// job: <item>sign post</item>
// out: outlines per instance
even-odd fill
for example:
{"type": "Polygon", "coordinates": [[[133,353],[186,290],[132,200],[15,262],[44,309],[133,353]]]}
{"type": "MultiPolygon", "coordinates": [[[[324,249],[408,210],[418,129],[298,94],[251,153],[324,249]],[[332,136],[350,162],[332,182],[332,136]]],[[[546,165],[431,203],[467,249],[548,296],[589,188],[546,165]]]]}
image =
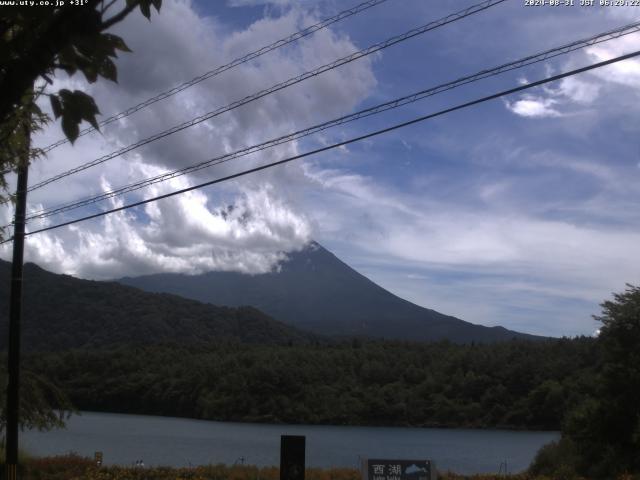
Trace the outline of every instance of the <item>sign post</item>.
{"type": "Polygon", "coordinates": [[[281,435],[281,442],[280,465],[280,480],[304,480],[305,476],[305,436],[299,436],[281,435]]]}
{"type": "Polygon", "coordinates": [[[378,459],[367,459],[363,461],[362,470],[363,480],[437,480],[435,465],[429,460],[400,460],[378,459]]]}

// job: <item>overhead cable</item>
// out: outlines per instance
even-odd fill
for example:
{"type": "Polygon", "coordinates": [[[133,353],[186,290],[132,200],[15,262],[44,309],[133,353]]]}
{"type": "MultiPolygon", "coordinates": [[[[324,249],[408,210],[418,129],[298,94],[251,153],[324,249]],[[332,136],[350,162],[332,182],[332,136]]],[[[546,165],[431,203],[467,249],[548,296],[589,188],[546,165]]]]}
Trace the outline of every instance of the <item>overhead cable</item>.
{"type": "MultiPolygon", "coordinates": [[[[506,90],[433,113],[400,123],[363,135],[297,155],[246,170],[230,175],[161,195],[111,209],[65,222],[53,225],[29,232],[24,235],[30,235],[52,230],[104,216],[109,214],[126,210],[215,184],[227,181],[313,155],[357,142],[399,129],[466,108],[508,95],[520,92],[565,78],[594,69],[599,68],[639,56],[640,50],[600,62],[506,90]]],[[[10,238],[0,243],[4,244],[14,239],[10,238]]]]}
{"type": "Polygon", "coordinates": [[[223,163],[308,136],[331,128],[400,107],[473,82],[537,63],[587,47],[615,39],[625,35],[640,32],[640,22],[636,22],[583,39],[579,40],[510,62],[469,75],[423,90],[344,116],[300,130],[254,145],[179,169],[148,178],[80,200],[33,212],[28,216],[26,220],[41,219],[66,212],[128,193],[165,181],[223,163]]]}
{"type": "MultiPolygon", "coordinates": [[[[218,75],[235,67],[255,59],[267,53],[287,45],[327,27],[346,18],[350,17],[389,0],[368,0],[308,27],[243,56],[235,59],[228,63],[206,72],[190,80],[161,93],[127,109],[111,116],[98,123],[100,127],[104,126],[124,118],[155,103],[170,97],[191,87],[203,81],[218,75]]],[[[43,152],[47,153],[55,148],[68,142],[67,138],[63,138],[43,148],[43,152]]],[[[79,136],[85,135],[97,129],[88,127],[79,132],[79,136]]]]}
{"type": "Polygon", "coordinates": [[[325,72],[367,56],[401,42],[490,8],[508,0],[486,0],[460,11],[388,39],[324,65],[248,96],[235,102],[194,118],[130,145],[121,148],[115,151],[44,180],[29,187],[28,191],[36,190],[56,181],[100,164],[133,150],[198,124],[229,111],[296,84],[325,72]]]}

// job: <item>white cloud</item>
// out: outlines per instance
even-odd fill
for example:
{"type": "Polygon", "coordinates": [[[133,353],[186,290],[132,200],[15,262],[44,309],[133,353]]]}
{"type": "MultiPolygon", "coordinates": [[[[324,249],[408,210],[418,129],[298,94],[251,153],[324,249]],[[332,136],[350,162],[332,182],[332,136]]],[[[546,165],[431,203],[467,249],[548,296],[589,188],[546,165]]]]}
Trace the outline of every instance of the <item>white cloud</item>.
{"type": "MultiPolygon", "coordinates": [[[[640,89],[640,61],[636,59],[630,59],[618,62],[595,71],[594,75],[602,81],[625,86],[631,87],[635,89],[640,89]]],[[[634,35],[625,37],[612,44],[605,44],[588,48],[587,53],[591,58],[593,62],[602,62],[633,51],[637,48],[638,40],[640,40],[640,35],[634,35]]]]}
{"type": "MultiPolygon", "coordinates": [[[[287,133],[293,129],[347,113],[360,101],[367,96],[375,85],[370,59],[363,59],[306,81],[221,115],[140,150],[146,162],[171,168],[181,167],[287,133]]],[[[149,94],[189,79],[282,37],[282,32],[292,32],[318,19],[295,9],[277,18],[265,17],[245,29],[231,34],[210,20],[198,18],[186,2],[169,4],[160,17],[164,20],[156,25],[138,16],[121,32],[135,51],[145,52],[141,62],[133,56],[123,57],[120,69],[129,73],[119,84],[132,95],[114,95],[115,91],[111,85],[103,96],[117,99],[116,108],[122,109],[149,94]],[[167,62],[168,57],[180,59],[177,65],[167,62]],[[150,52],[147,44],[156,41],[150,52]]],[[[181,122],[230,104],[356,50],[352,42],[327,28],[286,48],[273,51],[257,60],[235,68],[137,114],[130,124],[114,129],[114,133],[129,143],[135,138],[143,138],[181,122]]],[[[259,163],[261,156],[244,163],[259,163]]],[[[280,152],[291,153],[291,148],[280,148],[280,152]]],[[[226,166],[216,170],[228,171],[226,166]]]]}
{"type": "MultiPolygon", "coordinates": [[[[366,177],[334,170],[312,171],[314,178],[322,180],[324,202],[315,211],[330,231],[340,232],[342,255],[364,265],[364,273],[399,295],[431,308],[464,318],[469,321],[491,325],[508,323],[510,327],[541,334],[576,334],[593,330],[590,315],[598,312],[597,304],[628,282],[639,282],[640,261],[634,251],[640,242],[640,232],[636,229],[616,229],[606,225],[573,223],[567,220],[546,219],[525,210],[505,210],[498,205],[468,201],[456,205],[440,200],[437,187],[431,192],[401,191],[366,177]],[[428,277],[428,281],[396,275],[398,269],[428,277]],[[532,323],[531,310],[547,317],[532,323]],[[513,309],[530,310],[517,321],[513,309]],[[469,298],[459,298],[460,291],[469,292],[469,298]],[[375,215],[363,215],[364,206],[375,215]],[[454,276],[454,280],[442,280],[454,276]]],[[[516,193],[506,181],[492,185],[482,183],[477,196],[509,202],[516,193]]]]}
{"type": "MultiPolygon", "coordinates": [[[[231,270],[249,273],[261,273],[273,270],[286,256],[286,252],[300,249],[310,241],[310,226],[305,217],[294,211],[275,195],[272,187],[266,185],[258,190],[249,190],[236,197],[234,203],[225,207],[211,206],[206,195],[200,191],[189,192],[176,198],[147,204],[138,211],[126,211],[105,216],[99,220],[72,226],[64,230],[48,232],[28,237],[25,260],[35,262],[53,271],[72,274],[86,278],[104,279],[128,275],[133,276],[163,271],[193,274],[214,270],[231,270]]],[[[183,177],[152,187],[146,194],[146,198],[189,186],[188,181],[183,177]]],[[[122,206],[122,200],[112,200],[112,207],[122,206]]],[[[6,245],[3,250],[5,257],[10,252],[6,245]]]]}
{"type": "MultiPolygon", "coordinates": [[[[311,238],[310,222],[294,207],[298,193],[294,185],[305,178],[299,167],[294,165],[202,191],[193,192],[149,205],[135,213],[117,213],[103,219],[29,237],[26,258],[52,270],[96,279],[163,271],[197,272],[220,269],[257,273],[274,268],[285,252],[298,249],[311,238]],[[235,207],[223,215],[220,211],[226,204],[235,207]]],[[[112,160],[30,194],[31,209],[40,204],[49,207],[99,193],[109,186],[118,187],[157,173],[193,164],[285,133],[293,129],[345,114],[370,94],[376,83],[370,59],[364,59],[327,73],[112,160]]],[[[99,82],[87,87],[77,77],[57,79],[55,87],[72,85],[90,91],[106,117],[229,61],[319,20],[313,14],[293,6],[280,16],[263,18],[243,30],[232,32],[216,19],[199,17],[189,0],[164,1],[160,15],[153,15],[151,23],[135,11],[116,30],[135,53],[119,55],[119,83],[99,82]]],[[[80,138],[74,146],[66,145],[51,152],[48,158],[33,165],[30,174],[31,184],[208,111],[227,104],[358,49],[348,38],[327,28],[300,41],[224,73],[104,128],[103,134],[91,134],[80,138]]],[[[297,153],[298,147],[295,142],[126,196],[127,202],[224,175],[297,153]]],[[[60,127],[56,124],[34,139],[35,145],[47,145],[60,138],[60,127]]],[[[55,222],[80,215],[81,211],[51,221],[55,222]]],[[[32,230],[43,224],[34,222],[32,230]]]]}
{"type": "MultiPolygon", "coordinates": [[[[159,271],[197,272],[218,268],[260,273],[274,267],[285,252],[297,249],[313,236],[392,291],[426,306],[471,321],[542,333],[593,332],[590,314],[597,313],[597,303],[636,279],[639,269],[634,246],[640,241],[638,200],[640,196],[636,151],[623,141],[607,142],[614,133],[636,139],[637,121],[621,122],[621,115],[637,106],[637,63],[632,61],[570,78],[511,99],[509,112],[531,120],[519,123],[478,108],[394,134],[391,143],[381,137],[297,165],[293,164],[94,221],[28,238],[27,258],[55,271],[100,279],[159,271]]],[[[375,59],[359,61],[226,114],[32,194],[30,209],[66,202],[166,170],[181,167],[353,111],[361,103],[382,101],[456,75],[457,69],[481,69],[614,26],[607,13],[618,9],[535,10],[524,20],[517,4],[474,18],[475,29],[456,24],[392,50],[378,66],[375,59]]],[[[336,2],[278,2],[263,9],[266,17],[236,31],[220,17],[200,18],[188,0],[165,1],[162,12],[149,22],[136,11],[118,31],[136,53],[120,55],[120,85],[99,82],[89,87],[106,116],[319,20],[308,8],[338,9],[336,2]]],[[[64,146],[31,168],[32,183],[39,180],[344,55],[380,38],[378,24],[398,32],[415,21],[417,11],[435,16],[450,8],[443,3],[436,9],[416,0],[369,11],[370,18],[358,17],[202,83],[105,129],[104,134],[82,137],[74,147],[64,146]],[[350,31],[364,43],[357,46],[343,32],[350,31]]],[[[213,178],[303,151],[308,145],[290,144],[125,197],[127,202],[213,178]]],[[[560,58],[513,78],[523,85],[536,70],[546,76],[634,49],[639,36],[630,36],[560,58]]],[[[339,133],[327,132],[312,141],[327,144],[349,132],[379,124],[373,118],[339,133]]],[[[61,132],[57,125],[34,140],[42,146],[58,139],[61,132]]],[[[469,96],[482,95],[484,86],[469,86],[469,96]]],[[[236,4],[272,4],[258,0],[234,0],[236,4]]]]}
{"type": "Polygon", "coordinates": [[[506,102],[507,108],[514,113],[521,116],[535,118],[558,117],[562,114],[553,107],[558,103],[555,99],[537,97],[528,95],[523,98],[523,99],[512,102],[506,102]]]}
{"type": "MultiPolygon", "coordinates": [[[[631,94],[640,95],[640,60],[629,59],[593,70],[587,73],[562,79],[557,85],[544,86],[538,89],[543,95],[523,94],[520,99],[512,102],[505,102],[507,109],[518,115],[530,118],[544,118],[565,116],[593,105],[598,101],[605,105],[620,95],[620,86],[631,88],[625,91],[625,95],[631,94]]],[[[597,63],[617,57],[635,50],[640,33],[626,35],[620,38],[586,48],[580,53],[564,61],[563,72],[589,63],[597,63]],[[576,57],[586,61],[576,61],[576,57]]],[[[553,75],[549,65],[545,65],[547,77],[553,75]]],[[[527,79],[521,78],[518,83],[528,83],[527,79]]]]}
{"type": "Polygon", "coordinates": [[[584,80],[579,77],[568,77],[561,80],[558,89],[558,94],[567,98],[576,103],[586,105],[593,103],[598,98],[600,90],[600,85],[590,82],[584,80]]]}

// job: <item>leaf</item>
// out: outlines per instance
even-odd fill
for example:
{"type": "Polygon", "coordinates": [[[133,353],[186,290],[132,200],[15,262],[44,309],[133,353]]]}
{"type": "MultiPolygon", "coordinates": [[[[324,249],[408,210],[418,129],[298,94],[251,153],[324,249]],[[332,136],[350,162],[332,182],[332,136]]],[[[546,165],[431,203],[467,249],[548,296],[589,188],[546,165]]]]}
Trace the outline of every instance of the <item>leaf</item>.
{"type": "Polygon", "coordinates": [[[50,99],[52,110],[54,114],[55,119],[58,119],[62,114],[62,105],[58,96],[54,94],[50,95],[50,99]]]}
{"type": "Polygon", "coordinates": [[[58,57],[58,63],[60,64],[60,68],[64,69],[69,76],[73,75],[77,70],[77,55],[73,47],[74,46],[69,45],[59,52],[58,57]]]}
{"type": "Polygon", "coordinates": [[[93,98],[89,95],[81,91],[75,90],[69,101],[73,102],[69,105],[74,111],[78,118],[88,121],[97,131],[99,128],[95,116],[100,113],[98,108],[93,98]]]}
{"type": "Polygon", "coordinates": [[[81,39],[76,41],[75,47],[78,53],[76,60],[79,68],[83,73],[89,83],[94,83],[100,74],[114,81],[115,75],[115,65],[111,66],[108,62],[109,57],[117,57],[116,52],[111,38],[105,36],[99,35],[86,36],[81,39]]]}
{"type": "Polygon", "coordinates": [[[91,115],[83,118],[88,122],[89,123],[90,123],[93,128],[97,131],[99,131],[99,125],[95,117],[95,115],[91,115]]]}
{"type": "Polygon", "coordinates": [[[86,78],[89,83],[95,83],[97,80],[98,75],[98,71],[93,64],[88,64],[81,68],[82,73],[84,74],[86,78]]]}
{"type": "Polygon", "coordinates": [[[115,63],[108,58],[105,58],[100,66],[98,73],[103,77],[116,83],[117,83],[117,69],[115,63]]]}
{"type": "Polygon", "coordinates": [[[121,51],[128,52],[133,52],[126,44],[122,38],[116,35],[106,33],[103,34],[103,38],[108,41],[113,48],[121,51]]]}
{"type": "Polygon", "coordinates": [[[62,128],[65,135],[73,145],[79,134],[79,123],[75,121],[71,118],[67,116],[62,116],[62,128]]]}
{"type": "Polygon", "coordinates": [[[73,94],[74,93],[67,89],[62,89],[58,91],[58,95],[63,105],[63,109],[64,111],[64,106],[69,98],[73,95],[73,94]]]}
{"type": "Polygon", "coordinates": [[[140,0],[140,10],[141,12],[146,18],[150,20],[151,11],[150,10],[150,0],[140,0]]]}
{"type": "Polygon", "coordinates": [[[73,92],[75,100],[82,106],[83,110],[85,109],[93,114],[100,114],[99,110],[93,98],[89,95],[84,92],[77,90],[73,92]]]}
{"type": "Polygon", "coordinates": [[[93,98],[89,95],[79,90],[71,91],[64,89],[59,91],[59,96],[61,100],[61,107],[62,127],[63,131],[69,140],[73,143],[78,136],[79,132],[79,125],[83,120],[89,122],[96,130],[100,130],[96,117],[100,112],[93,98]]]}
{"type": "Polygon", "coordinates": [[[77,39],[74,43],[74,46],[87,62],[95,61],[95,59],[101,58],[109,55],[110,53],[115,54],[113,46],[99,34],[87,35],[77,39]]]}
{"type": "Polygon", "coordinates": [[[154,7],[156,8],[157,12],[160,12],[160,9],[162,4],[162,0],[151,0],[154,7]]]}
{"type": "Polygon", "coordinates": [[[31,117],[33,118],[39,116],[44,115],[42,111],[38,105],[34,102],[32,102],[30,106],[31,110],[31,117]]]}

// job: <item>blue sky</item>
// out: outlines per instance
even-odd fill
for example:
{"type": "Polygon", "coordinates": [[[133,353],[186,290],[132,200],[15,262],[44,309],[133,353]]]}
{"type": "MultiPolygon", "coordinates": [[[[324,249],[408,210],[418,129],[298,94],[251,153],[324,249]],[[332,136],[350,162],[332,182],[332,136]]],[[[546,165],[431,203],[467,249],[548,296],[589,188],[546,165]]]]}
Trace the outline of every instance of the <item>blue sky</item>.
{"type": "MultiPolygon", "coordinates": [[[[401,297],[468,321],[552,336],[592,334],[598,326],[590,317],[599,312],[598,304],[629,283],[638,284],[639,275],[640,127],[640,62],[629,61],[460,111],[290,165],[101,220],[30,237],[26,257],[50,269],[87,278],[111,278],[162,271],[190,273],[221,269],[258,273],[275,268],[285,252],[300,248],[311,239],[317,240],[354,268],[401,297]],[[219,214],[228,204],[236,206],[231,216],[219,214]]],[[[523,0],[509,1],[278,93],[130,154],[31,195],[31,209],[48,207],[227,152],[375,104],[638,20],[640,7],[526,7],[523,0]]],[[[80,78],[59,75],[55,86],[89,89],[105,114],[111,114],[357,3],[333,0],[268,2],[236,0],[210,2],[166,1],[161,14],[148,22],[137,14],[116,28],[135,52],[119,59],[120,85],[103,82],[87,87],[80,78]]],[[[300,73],[473,4],[468,1],[391,0],[260,59],[205,82],[111,127],[54,151],[32,169],[32,183],[300,73]]],[[[111,205],[143,198],[327,144],[636,49],[640,36],[630,36],[473,84],[228,165],[221,166],[112,201],[111,205]]],[[[55,123],[35,141],[44,146],[61,136],[55,123]]]]}

